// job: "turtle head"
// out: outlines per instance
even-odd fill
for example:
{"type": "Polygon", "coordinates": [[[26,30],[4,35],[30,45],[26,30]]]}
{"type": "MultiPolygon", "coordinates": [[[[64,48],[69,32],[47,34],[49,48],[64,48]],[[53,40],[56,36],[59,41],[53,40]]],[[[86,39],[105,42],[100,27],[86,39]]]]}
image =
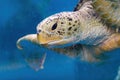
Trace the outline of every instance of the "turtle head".
{"type": "Polygon", "coordinates": [[[77,32],[77,27],[75,27],[77,22],[77,20],[75,24],[74,17],[68,12],[61,12],[63,13],[56,14],[49,17],[45,19],[41,22],[38,24],[37,29],[37,35],[38,41],[39,43],[45,45],[54,47],[52,46],[59,46],[57,47],[61,46],[65,46],[68,45],[74,41],[73,38],[74,40],[73,35],[74,37],[77,32]]]}

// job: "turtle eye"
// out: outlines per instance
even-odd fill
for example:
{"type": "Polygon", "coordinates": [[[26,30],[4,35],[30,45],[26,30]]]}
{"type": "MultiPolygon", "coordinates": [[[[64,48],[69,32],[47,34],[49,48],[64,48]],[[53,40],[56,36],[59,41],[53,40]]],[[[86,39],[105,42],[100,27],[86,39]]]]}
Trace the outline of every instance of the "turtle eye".
{"type": "Polygon", "coordinates": [[[57,21],[52,27],[51,29],[54,30],[57,28],[57,21]]]}

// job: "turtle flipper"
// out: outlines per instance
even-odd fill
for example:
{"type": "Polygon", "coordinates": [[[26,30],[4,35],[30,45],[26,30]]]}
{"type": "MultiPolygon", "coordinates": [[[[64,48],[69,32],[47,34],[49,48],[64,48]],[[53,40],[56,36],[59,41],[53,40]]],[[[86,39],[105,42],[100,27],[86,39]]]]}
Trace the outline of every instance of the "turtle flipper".
{"type": "Polygon", "coordinates": [[[107,26],[116,28],[116,32],[118,29],[119,27],[120,29],[120,1],[118,0],[80,0],[74,9],[74,11],[76,11],[80,10],[80,9],[85,2],[92,1],[92,2],[91,6],[92,4],[94,11],[95,9],[96,14],[100,19],[101,17],[101,20],[103,23],[104,24],[108,25],[107,26]]]}
{"type": "Polygon", "coordinates": [[[113,50],[117,48],[120,48],[120,33],[117,33],[113,34],[105,41],[101,44],[100,43],[99,48],[103,51],[108,51],[113,50]]]}
{"type": "Polygon", "coordinates": [[[106,24],[111,27],[116,27],[120,28],[120,4],[119,6],[120,2],[119,0],[93,0],[93,3],[92,4],[96,12],[102,20],[101,21],[105,24],[106,24]]]}
{"type": "Polygon", "coordinates": [[[115,49],[120,48],[120,33],[115,33],[113,34],[106,40],[98,45],[94,46],[83,46],[83,54],[85,55],[82,57],[86,59],[84,60],[93,61],[98,61],[104,58],[104,56],[105,58],[104,53],[115,49]]]}
{"type": "Polygon", "coordinates": [[[120,34],[119,33],[116,33],[112,34],[109,38],[98,45],[87,45],[77,44],[73,46],[61,48],[57,48],[51,49],[59,53],[72,57],[79,57],[81,60],[89,62],[97,62],[101,61],[107,57],[104,55],[105,52],[113,50],[120,47],[120,34]]]}

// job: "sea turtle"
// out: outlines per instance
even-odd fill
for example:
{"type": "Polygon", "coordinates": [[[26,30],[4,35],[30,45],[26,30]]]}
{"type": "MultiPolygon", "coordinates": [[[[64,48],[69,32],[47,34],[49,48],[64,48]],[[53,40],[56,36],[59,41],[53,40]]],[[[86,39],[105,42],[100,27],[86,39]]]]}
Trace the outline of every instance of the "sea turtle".
{"type": "MultiPolygon", "coordinates": [[[[21,42],[28,41],[32,43],[33,45],[37,45],[41,48],[42,47],[64,54],[69,56],[74,57],[80,56],[82,60],[85,60],[91,62],[95,61],[99,61],[100,59],[101,54],[107,51],[109,51],[120,47],[120,33],[116,32],[116,28],[112,28],[112,26],[110,25],[115,24],[117,28],[118,26],[119,28],[119,17],[114,19],[118,20],[115,22],[117,23],[113,23],[114,18],[109,15],[113,14],[115,17],[116,12],[115,12],[108,14],[107,12],[111,12],[106,10],[107,15],[105,16],[106,15],[102,13],[105,13],[105,10],[99,10],[100,9],[105,9],[104,6],[106,6],[108,0],[81,0],[77,6],[74,11],[68,12],[61,12],[53,15],[45,19],[38,24],[37,29],[37,34],[29,34],[21,38],[17,41],[17,46],[19,49],[23,49],[24,47],[25,46],[21,44],[21,42]],[[106,2],[106,4],[100,4],[104,2],[106,2]],[[99,14],[98,13],[99,11],[103,14],[99,14]],[[103,21],[101,20],[105,20],[104,24],[103,21]]],[[[110,8],[115,9],[111,6],[112,7],[107,6],[108,10],[110,8]]],[[[116,9],[119,9],[120,7],[119,8],[116,9]]]]}

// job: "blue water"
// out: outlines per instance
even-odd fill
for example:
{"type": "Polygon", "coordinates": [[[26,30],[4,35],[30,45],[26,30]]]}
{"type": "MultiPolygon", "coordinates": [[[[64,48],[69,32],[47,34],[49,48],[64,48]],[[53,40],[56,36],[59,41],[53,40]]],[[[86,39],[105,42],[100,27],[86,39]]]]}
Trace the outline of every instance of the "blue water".
{"type": "Polygon", "coordinates": [[[74,59],[69,58],[69,57],[51,52],[48,52],[46,60],[44,65],[44,69],[37,72],[35,71],[30,67],[28,65],[24,60],[24,59],[21,54],[21,53],[22,52],[17,49],[16,44],[17,39],[27,34],[34,33],[36,33],[36,27],[38,23],[46,17],[47,17],[55,13],[63,11],[72,11],[78,1],[79,0],[0,0],[0,80],[115,80],[116,77],[118,73],[118,69],[120,65],[120,49],[117,49],[113,51],[106,53],[107,58],[103,63],[99,63],[93,64],[74,59]]]}

